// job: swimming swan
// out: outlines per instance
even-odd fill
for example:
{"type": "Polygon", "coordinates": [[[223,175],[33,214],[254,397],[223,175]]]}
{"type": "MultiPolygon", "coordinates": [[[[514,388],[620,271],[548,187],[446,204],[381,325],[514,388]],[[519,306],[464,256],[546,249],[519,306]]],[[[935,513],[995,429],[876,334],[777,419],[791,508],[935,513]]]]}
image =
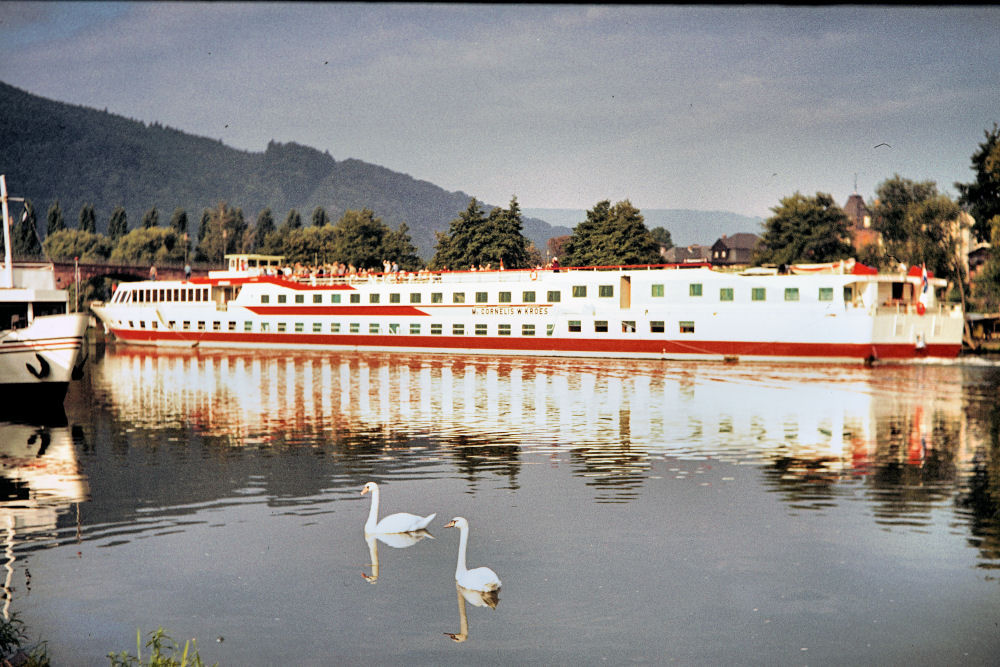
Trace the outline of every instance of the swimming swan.
{"type": "Polygon", "coordinates": [[[424,530],[435,517],[437,513],[424,517],[408,513],[397,513],[384,517],[381,521],[377,521],[379,502],[379,486],[373,482],[367,482],[361,491],[362,495],[371,492],[372,498],[369,515],[364,527],[365,534],[384,534],[409,533],[424,530]]]}
{"type": "Polygon", "coordinates": [[[455,574],[456,582],[463,588],[480,592],[500,591],[501,582],[496,573],[487,567],[481,567],[469,570],[466,565],[466,555],[469,526],[468,521],[462,517],[454,517],[445,527],[457,527],[460,531],[460,542],[456,569],[455,574]]]}

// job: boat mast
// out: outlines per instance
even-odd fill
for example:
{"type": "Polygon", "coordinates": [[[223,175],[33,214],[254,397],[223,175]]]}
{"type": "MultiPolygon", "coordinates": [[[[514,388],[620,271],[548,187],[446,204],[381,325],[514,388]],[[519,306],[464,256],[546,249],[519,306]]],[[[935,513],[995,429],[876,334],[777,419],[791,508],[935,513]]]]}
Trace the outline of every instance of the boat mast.
{"type": "Polygon", "coordinates": [[[0,281],[0,287],[13,287],[13,276],[12,255],[10,222],[8,204],[8,196],[5,179],[5,175],[0,174],[0,199],[2,199],[3,231],[4,249],[5,247],[4,260],[4,267],[0,281]]]}

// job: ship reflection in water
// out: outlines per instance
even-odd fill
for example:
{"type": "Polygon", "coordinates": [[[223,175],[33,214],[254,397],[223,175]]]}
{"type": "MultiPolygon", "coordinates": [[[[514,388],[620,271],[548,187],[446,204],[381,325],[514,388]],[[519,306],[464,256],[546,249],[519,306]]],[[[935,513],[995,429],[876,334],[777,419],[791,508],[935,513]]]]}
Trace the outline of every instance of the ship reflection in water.
{"type": "MultiPolygon", "coordinates": [[[[2,613],[4,620],[10,620],[15,562],[15,546],[19,553],[28,543],[52,540],[58,531],[59,516],[77,512],[75,520],[77,534],[79,538],[79,503],[87,501],[88,485],[79,469],[72,434],[60,405],[57,413],[44,420],[28,423],[0,421],[0,530],[3,537],[4,560],[3,601],[2,613]]],[[[30,578],[26,578],[25,587],[30,586],[30,578]]]]}
{"type": "Polygon", "coordinates": [[[422,356],[407,355],[149,352],[126,347],[106,356],[95,370],[95,381],[107,395],[118,418],[138,429],[188,425],[232,447],[332,443],[347,447],[361,440],[378,445],[355,450],[357,457],[374,456],[390,467],[402,452],[422,454],[422,462],[457,461],[460,468],[503,471],[514,481],[519,467],[529,462],[568,462],[594,491],[596,502],[629,502],[654,475],[690,478],[717,461],[760,466],[766,485],[796,510],[823,509],[840,495],[856,493],[855,483],[864,484],[877,522],[917,525],[929,519],[930,503],[954,496],[958,513],[970,513],[970,523],[983,529],[977,539],[992,568],[1000,554],[992,504],[1000,495],[995,446],[989,448],[989,434],[999,419],[994,405],[997,369],[954,366],[847,367],[837,366],[694,364],[624,361],[422,356]],[[654,461],[696,461],[695,465],[653,468],[654,461]]]}

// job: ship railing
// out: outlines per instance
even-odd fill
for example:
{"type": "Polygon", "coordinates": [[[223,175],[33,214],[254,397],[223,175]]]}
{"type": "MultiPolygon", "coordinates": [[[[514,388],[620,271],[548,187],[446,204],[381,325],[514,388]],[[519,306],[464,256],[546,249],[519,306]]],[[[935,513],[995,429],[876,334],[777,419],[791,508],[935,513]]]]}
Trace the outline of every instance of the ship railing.
{"type": "Polygon", "coordinates": [[[889,300],[880,305],[876,309],[876,314],[921,315],[962,316],[962,308],[960,304],[939,303],[928,307],[921,308],[921,304],[914,302],[898,300],[889,300]]]}

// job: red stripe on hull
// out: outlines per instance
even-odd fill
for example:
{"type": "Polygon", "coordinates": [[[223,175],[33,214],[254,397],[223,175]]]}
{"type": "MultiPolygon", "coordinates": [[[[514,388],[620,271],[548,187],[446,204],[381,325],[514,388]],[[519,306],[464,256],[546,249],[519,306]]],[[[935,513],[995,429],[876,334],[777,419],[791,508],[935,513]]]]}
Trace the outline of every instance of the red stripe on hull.
{"type": "Polygon", "coordinates": [[[113,329],[113,333],[122,341],[149,345],[162,344],[200,344],[250,346],[277,346],[371,348],[415,348],[467,352],[500,350],[512,353],[557,354],[573,353],[584,355],[619,357],[635,356],[724,358],[731,357],[852,359],[862,361],[869,359],[894,360],[923,358],[954,358],[959,354],[961,345],[930,345],[919,351],[911,344],[851,344],[768,342],[648,340],[527,337],[446,336],[284,333],[196,332],[180,332],[113,329]]]}

